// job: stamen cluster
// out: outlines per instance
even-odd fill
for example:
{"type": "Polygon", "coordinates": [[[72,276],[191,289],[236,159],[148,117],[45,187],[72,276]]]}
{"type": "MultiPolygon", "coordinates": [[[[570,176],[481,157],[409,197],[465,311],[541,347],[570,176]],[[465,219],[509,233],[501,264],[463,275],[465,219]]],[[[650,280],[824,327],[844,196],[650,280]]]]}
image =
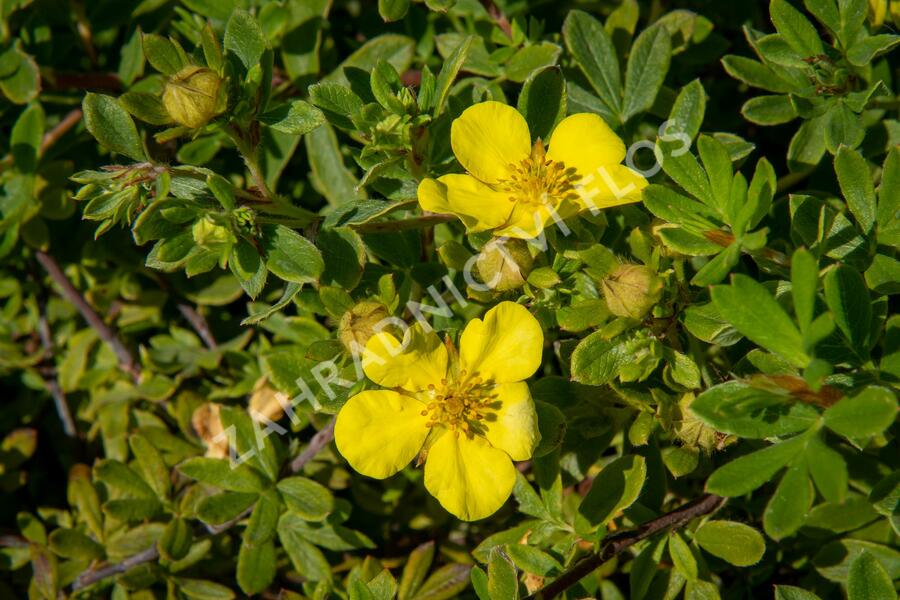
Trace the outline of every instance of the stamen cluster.
{"type": "Polygon", "coordinates": [[[458,438],[461,431],[470,439],[481,430],[479,423],[484,420],[491,402],[497,398],[496,394],[492,393],[493,385],[485,381],[474,372],[469,376],[464,368],[459,373],[457,379],[441,379],[439,387],[433,384],[428,385],[429,394],[432,400],[420,414],[431,417],[425,426],[430,428],[441,426],[451,430],[458,438]]]}
{"type": "Polygon", "coordinates": [[[546,203],[548,198],[563,200],[577,198],[573,187],[578,178],[574,168],[567,168],[563,162],[547,158],[543,143],[539,138],[533,146],[530,156],[515,164],[509,164],[510,177],[499,182],[501,189],[510,194],[509,201],[540,205],[546,203]]]}

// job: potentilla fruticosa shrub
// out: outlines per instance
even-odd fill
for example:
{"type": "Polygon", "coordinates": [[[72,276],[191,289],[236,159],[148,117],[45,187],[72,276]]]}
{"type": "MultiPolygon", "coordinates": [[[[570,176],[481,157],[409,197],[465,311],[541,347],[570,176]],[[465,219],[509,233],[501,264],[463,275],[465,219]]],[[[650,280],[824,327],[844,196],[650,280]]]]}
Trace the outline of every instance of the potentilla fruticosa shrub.
{"type": "Polygon", "coordinates": [[[457,598],[896,600],[900,575],[900,448],[898,444],[900,177],[900,0],[596,0],[2,0],[0,6],[0,466],[0,598],[439,600],[457,598]]]}

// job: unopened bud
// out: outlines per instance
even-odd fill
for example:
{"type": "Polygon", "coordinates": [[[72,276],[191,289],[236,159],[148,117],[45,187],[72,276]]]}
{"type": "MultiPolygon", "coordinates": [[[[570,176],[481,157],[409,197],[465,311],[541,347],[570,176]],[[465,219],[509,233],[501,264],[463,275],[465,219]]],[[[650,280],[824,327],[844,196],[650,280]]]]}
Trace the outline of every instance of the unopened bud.
{"type": "Polygon", "coordinates": [[[219,75],[210,69],[194,66],[190,66],[182,69],[167,81],[162,97],[165,108],[172,120],[183,126],[194,129],[204,126],[211,119],[224,111],[223,82],[219,75]]]}
{"type": "Polygon", "coordinates": [[[534,261],[529,251],[527,242],[517,239],[502,239],[494,238],[484,245],[476,261],[476,265],[479,275],[486,285],[496,291],[507,291],[521,287],[525,282],[531,270],[534,261]]]}
{"type": "Polygon", "coordinates": [[[363,301],[355,305],[342,316],[339,324],[338,335],[341,342],[348,350],[355,351],[361,352],[365,348],[368,341],[374,334],[382,330],[385,319],[389,318],[390,314],[387,309],[382,303],[374,301],[363,301]]]}
{"type": "Polygon", "coordinates": [[[604,298],[611,313],[617,316],[638,319],[643,318],[661,298],[664,285],[663,279],[654,271],[646,266],[629,264],[623,264],[614,269],[601,283],[604,298]]]}

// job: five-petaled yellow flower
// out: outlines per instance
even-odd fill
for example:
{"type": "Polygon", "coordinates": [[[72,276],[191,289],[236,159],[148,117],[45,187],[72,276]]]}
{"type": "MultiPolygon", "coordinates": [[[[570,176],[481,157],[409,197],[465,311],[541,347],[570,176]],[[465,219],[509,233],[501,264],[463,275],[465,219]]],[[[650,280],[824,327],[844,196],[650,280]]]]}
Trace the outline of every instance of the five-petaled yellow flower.
{"type": "Polygon", "coordinates": [[[435,179],[425,178],[418,187],[419,204],[426,211],[454,214],[462,220],[469,232],[492,230],[494,235],[528,239],[538,236],[551,219],[566,218],[586,209],[594,210],[638,201],[647,182],[642,176],[621,163],[627,154],[624,143],[599,116],[588,113],[574,114],[562,120],[553,131],[547,149],[539,138],[533,145],[526,121],[515,108],[495,101],[487,101],[469,107],[452,123],[451,143],[455,156],[469,174],[448,174],[435,179]]]}
{"type": "Polygon", "coordinates": [[[528,460],[540,438],[534,405],[525,379],[535,372],[541,361],[543,334],[539,324],[526,308],[512,302],[502,302],[478,319],[470,321],[461,335],[458,352],[449,340],[444,344],[433,331],[426,332],[417,324],[407,330],[403,344],[387,332],[374,335],[367,343],[363,366],[366,376],[387,389],[360,392],[348,400],[337,416],[335,438],[337,448],[355,470],[372,478],[386,478],[398,472],[418,455],[420,464],[424,460],[424,484],[447,511],[466,521],[488,517],[502,506],[513,489],[516,471],[512,461],[528,460]]]}

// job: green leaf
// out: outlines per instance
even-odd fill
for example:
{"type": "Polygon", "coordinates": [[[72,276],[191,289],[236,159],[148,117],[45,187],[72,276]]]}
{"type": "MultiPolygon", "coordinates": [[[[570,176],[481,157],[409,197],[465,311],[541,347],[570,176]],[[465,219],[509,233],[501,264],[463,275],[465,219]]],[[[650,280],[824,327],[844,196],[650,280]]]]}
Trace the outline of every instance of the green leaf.
{"type": "Polygon", "coordinates": [[[261,492],[266,486],[268,482],[262,474],[245,464],[230,465],[229,460],[201,457],[195,457],[186,460],[178,465],[178,470],[186,476],[197,480],[229,491],[250,493],[255,492],[261,492]]]}
{"type": "Polygon", "coordinates": [[[792,586],[782,585],[775,585],[775,600],[821,600],[818,596],[801,588],[792,586]]]}
{"type": "Polygon", "coordinates": [[[762,558],[766,548],[764,538],[756,529],[737,522],[721,520],[712,520],[704,523],[696,530],[694,538],[701,548],[735,566],[744,567],[756,564],[762,558]]]}
{"type": "Polygon", "coordinates": [[[229,588],[223,585],[210,581],[198,579],[191,579],[178,577],[173,580],[179,592],[187,597],[191,600],[233,600],[235,596],[234,592],[229,588]]]}
{"type": "Polygon", "coordinates": [[[548,140],[557,123],[565,117],[567,104],[566,82],[559,67],[551,66],[535,71],[526,81],[519,96],[517,107],[528,123],[532,137],[548,140]]]}
{"type": "Polygon", "coordinates": [[[846,397],[827,409],[823,415],[825,424],[829,429],[846,437],[857,439],[880,434],[896,420],[898,409],[897,399],[892,391],[887,388],[875,386],[870,386],[854,397],[846,397]]]}
{"type": "Polygon", "coordinates": [[[249,70],[260,63],[263,54],[267,47],[267,42],[255,18],[243,9],[236,9],[231,14],[226,25],[224,39],[224,47],[226,52],[235,55],[246,70],[249,70]]]}
{"type": "Polygon", "coordinates": [[[876,211],[876,202],[874,188],[871,175],[866,161],[858,151],[845,147],[840,147],[835,155],[834,166],[840,186],[848,207],[864,232],[870,231],[875,223],[876,211]]]}
{"type": "Polygon", "coordinates": [[[294,476],[279,480],[277,487],[285,503],[289,509],[307,521],[320,521],[325,519],[334,508],[334,500],[330,491],[319,483],[304,477],[294,476]]]}
{"type": "Polygon", "coordinates": [[[236,577],[239,586],[245,594],[252,595],[260,593],[270,585],[274,579],[276,571],[276,557],[275,546],[271,540],[258,545],[245,542],[241,544],[238,554],[236,577]]]}
{"type": "Polygon", "coordinates": [[[168,523],[159,540],[157,546],[161,556],[172,561],[179,560],[187,556],[192,546],[193,538],[190,524],[185,519],[179,518],[175,518],[168,523]]]}
{"type": "Polygon", "coordinates": [[[702,125],[706,109],[706,93],[699,79],[695,79],[681,89],[676,97],[669,115],[669,123],[665,131],[666,136],[683,133],[691,139],[695,138],[702,125]]]}
{"type": "Polygon", "coordinates": [[[771,480],[774,475],[803,451],[808,437],[805,433],[740,457],[720,467],[708,478],[706,487],[709,492],[728,497],[740,496],[749,493],[771,480]]]}
{"type": "Polygon", "coordinates": [[[806,449],[806,462],[816,487],[824,498],[830,502],[838,503],[843,501],[848,487],[848,470],[846,462],[841,454],[827,445],[823,438],[823,434],[819,433],[811,439],[806,449]]]}
{"type": "Polygon", "coordinates": [[[255,505],[242,535],[242,543],[257,546],[274,539],[276,533],[277,525],[282,508],[277,495],[270,490],[261,494],[255,505]]]}
{"type": "Polygon", "coordinates": [[[578,508],[579,513],[593,526],[604,525],[614,518],[618,513],[632,505],[639,496],[647,475],[647,466],[644,458],[636,455],[621,456],[605,466],[601,472],[594,478],[591,488],[585,496],[578,508]]]}
{"type": "Polygon", "coordinates": [[[766,126],[788,123],[799,116],[788,95],[761,95],[747,100],[741,108],[741,114],[750,122],[766,126]]]}
{"type": "Polygon", "coordinates": [[[621,367],[633,360],[633,351],[643,343],[639,340],[618,338],[611,340],[604,339],[603,332],[598,331],[581,340],[572,355],[571,360],[572,378],[577,382],[592,385],[604,385],[614,380],[617,376],[621,367]]]}
{"type": "Polygon", "coordinates": [[[104,459],[97,462],[94,467],[95,477],[104,483],[131,497],[156,500],[157,496],[154,491],[137,473],[124,463],[110,459],[104,459]]]}
{"type": "Polygon", "coordinates": [[[401,19],[407,14],[411,0],[378,0],[378,10],[380,15],[385,22],[397,21],[401,19]]]}
{"type": "Polygon", "coordinates": [[[587,79],[600,98],[619,119],[622,112],[622,96],[621,81],[617,56],[611,40],[603,25],[593,17],[581,10],[571,10],[563,25],[562,31],[565,44],[587,79]]]}
{"type": "Polygon", "coordinates": [[[742,56],[728,55],[721,59],[723,67],[730,76],[754,87],[778,94],[786,94],[793,91],[793,86],[788,82],[782,79],[772,68],[759,62],[742,56]]]}
{"type": "Polygon", "coordinates": [[[300,531],[290,525],[295,517],[286,512],[279,521],[278,530],[278,537],[293,565],[294,569],[304,577],[312,581],[331,580],[331,570],[330,565],[321,551],[305,539],[300,531]]]}
{"type": "Polygon", "coordinates": [[[774,493],[766,506],[763,516],[763,527],[767,535],[777,541],[794,534],[803,524],[814,499],[813,487],[805,464],[801,463],[787,468],[774,493]]]}
{"type": "Polygon", "coordinates": [[[734,274],[731,285],[713,286],[711,294],[713,302],[723,318],[729,322],[742,334],[753,342],[785,359],[796,366],[803,367],[809,362],[809,357],[804,353],[802,336],[800,332],[787,314],[763,285],[743,274],[734,274]]]}
{"type": "Polygon", "coordinates": [[[278,131],[295,135],[304,135],[325,123],[325,117],[321,110],[302,100],[297,100],[288,104],[284,104],[259,116],[259,121],[278,131]]]}
{"type": "Polygon", "coordinates": [[[78,559],[90,559],[90,560],[102,558],[104,551],[102,546],[79,530],[75,529],[59,528],[50,533],[48,540],[50,548],[54,554],[65,558],[78,559]]]}
{"type": "Polygon", "coordinates": [[[439,116],[442,112],[451,88],[455,81],[460,70],[467,60],[472,45],[477,37],[469,35],[463,38],[450,54],[445,59],[438,74],[435,85],[434,105],[432,113],[435,118],[439,116]]]}
{"type": "Polygon", "coordinates": [[[186,66],[183,55],[171,40],[156,34],[151,33],[142,35],[143,53],[147,60],[156,70],[165,75],[173,76],[186,66]]]}
{"type": "Polygon", "coordinates": [[[26,104],[36,98],[40,90],[41,81],[39,68],[36,61],[22,50],[22,43],[20,39],[15,39],[14,43],[4,51],[0,53],[0,92],[8,99],[15,104],[26,104]]]}
{"type": "Polygon", "coordinates": [[[818,261],[812,254],[803,247],[795,251],[791,259],[791,290],[795,314],[801,331],[805,334],[813,320],[818,283],[818,261]]]}
{"type": "Polygon", "coordinates": [[[429,541],[418,546],[411,552],[404,566],[399,584],[398,593],[398,600],[409,600],[415,596],[422,583],[425,579],[432,563],[435,553],[435,545],[434,541],[429,541]]]}
{"type": "Polygon", "coordinates": [[[869,354],[872,314],[872,305],[863,276],[851,266],[838,265],[824,276],[824,294],[826,302],[834,318],[835,323],[846,338],[850,346],[861,360],[866,360],[869,354]]]}
{"type": "Polygon", "coordinates": [[[491,550],[488,562],[488,593],[491,600],[517,600],[519,596],[519,589],[516,568],[500,547],[496,547],[491,550]]]}
{"type": "Polygon", "coordinates": [[[740,381],[731,381],[710,388],[699,395],[690,405],[690,411],[716,430],[741,437],[759,439],[786,435],[807,430],[819,420],[819,412],[811,406],[799,402],[792,397],[757,388],[740,381]]]}
{"type": "Polygon", "coordinates": [[[863,552],[850,564],[847,585],[848,600],[895,600],[897,596],[892,580],[878,560],[867,552],[863,552]]]}
{"type": "Polygon", "coordinates": [[[815,28],[806,17],[786,0],[770,0],[770,13],[773,23],[786,42],[798,53],[803,57],[809,57],[818,56],[824,53],[822,42],[815,28]]]}
{"type": "Polygon", "coordinates": [[[138,161],[143,161],[147,160],[141,140],[134,122],[131,117],[118,103],[115,99],[109,96],[91,93],[87,93],[83,101],[82,105],[86,127],[99,143],[111,151],[124,155],[138,161]]]}
{"type": "Polygon", "coordinates": [[[670,533],[668,543],[669,553],[676,570],[688,580],[692,581],[697,579],[699,573],[697,560],[692,550],[680,533],[676,531],[670,533]]]}
{"type": "Polygon", "coordinates": [[[857,115],[843,102],[837,102],[825,115],[826,120],[825,139],[826,147],[829,152],[835,153],[843,146],[852,149],[860,145],[865,137],[865,129],[857,115]]]}
{"type": "Polygon", "coordinates": [[[653,26],[643,31],[636,39],[632,47],[626,69],[622,120],[627,121],[631,118],[650,109],[654,102],[669,69],[671,54],[671,40],[665,28],[661,26],[653,26]]]}
{"type": "Polygon", "coordinates": [[[320,253],[316,247],[305,238],[288,227],[280,225],[266,227],[264,240],[266,255],[266,267],[275,275],[286,281],[302,284],[316,282],[324,269],[324,262],[320,253]]]}
{"type": "Polygon", "coordinates": [[[36,172],[40,150],[45,127],[45,116],[44,111],[40,104],[34,103],[27,107],[18,118],[13,126],[9,142],[10,150],[17,168],[21,173],[31,173],[36,172]]]}
{"type": "Polygon", "coordinates": [[[304,141],[312,170],[310,180],[318,192],[325,196],[331,206],[337,206],[350,203],[364,196],[363,192],[357,189],[358,181],[345,165],[334,131],[328,124],[317,128],[304,137],[304,141]]]}
{"type": "Polygon", "coordinates": [[[133,434],[129,439],[129,444],[136,459],[137,466],[142,476],[143,480],[149,484],[153,491],[160,500],[164,500],[168,497],[171,481],[170,471],[158,450],[144,437],[139,434],[133,434]]]}
{"type": "Polygon", "coordinates": [[[416,595],[414,600],[449,600],[460,597],[461,593],[469,586],[470,574],[473,570],[470,565],[455,563],[442,566],[435,571],[423,584],[416,595]]]}

